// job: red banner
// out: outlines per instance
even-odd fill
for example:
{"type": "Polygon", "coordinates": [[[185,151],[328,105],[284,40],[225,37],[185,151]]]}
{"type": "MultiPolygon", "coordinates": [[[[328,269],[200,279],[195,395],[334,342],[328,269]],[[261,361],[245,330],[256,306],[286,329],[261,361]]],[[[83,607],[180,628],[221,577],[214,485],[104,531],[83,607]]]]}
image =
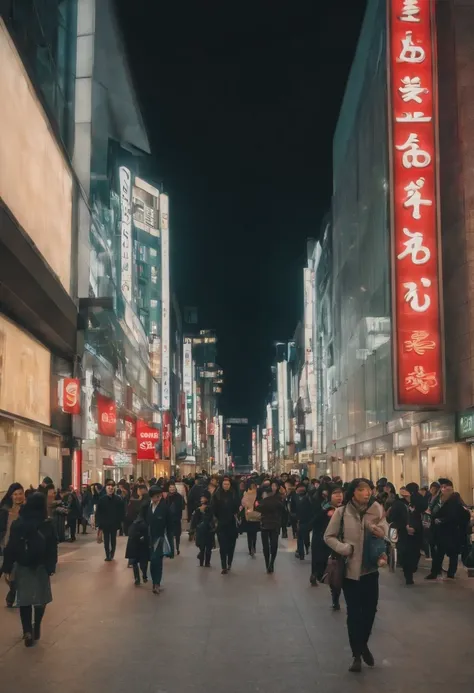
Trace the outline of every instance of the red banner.
{"type": "Polygon", "coordinates": [[[402,409],[438,407],[444,403],[444,381],[440,255],[441,251],[438,228],[439,206],[437,168],[438,153],[437,136],[437,96],[435,38],[435,0],[388,0],[390,85],[391,152],[392,168],[391,192],[392,204],[392,291],[394,334],[393,347],[395,408],[402,409]]]}
{"type": "Polygon", "coordinates": [[[162,455],[163,459],[171,459],[171,413],[167,411],[163,413],[162,423],[163,431],[163,446],[162,455]]]}
{"type": "Polygon", "coordinates": [[[59,381],[59,403],[63,412],[72,415],[77,415],[81,413],[81,403],[80,380],[76,378],[64,378],[59,381]]]}
{"type": "Polygon", "coordinates": [[[124,422],[126,435],[127,440],[131,438],[136,438],[137,422],[133,417],[129,416],[125,416],[124,422]]]}
{"type": "Polygon", "coordinates": [[[116,404],[114,400],[100,394],[96,395],[98,414],[98,426],[99,434],[110,437],[115,437],[116,433],[116,404]]]}
{"type": "Polygon", "coordinates": [[[82,450],[76,449],[73,453],[73,485],[76,490],[80,491],[82,484],[82,450]]]}
{"type": "Polygon", "coordinates": [[[137,459],[142,460],[154,460],[156,457],[156,445],[160,439],[160,433],[158,429],[150,427],[144,420],[137,420],[137,459]]]}

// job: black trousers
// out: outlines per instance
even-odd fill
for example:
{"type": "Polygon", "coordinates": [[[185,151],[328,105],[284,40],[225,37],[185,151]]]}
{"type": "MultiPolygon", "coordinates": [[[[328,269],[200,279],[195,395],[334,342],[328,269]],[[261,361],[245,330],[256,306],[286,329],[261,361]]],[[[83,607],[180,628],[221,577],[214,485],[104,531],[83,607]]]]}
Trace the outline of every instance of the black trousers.
{"type": "Polygon", "coordinates": [[[233,560],[237,538],[236,532],[234,528],[224,529],[217,532],[218,536],[221,564],[222,569],[227,569],[231,567],[233,560]]]}
{"type": "Polygon", "coordinates": [[[310,532],[306,530],[298,529],[297,532],[297,552],[301,558],[305,558],[305,551],[309,550],[310,542],[310,532]]]}
{"type": "Polygon", "coordinates": [[[398,561],[402,568],[406,581],[409,583],[413,581],[413,576],[417,571],[420,558],[420,545],[417,541],[413,541],[410,537],[401,541],[399,538],[398,545],[398,561]]]}
{"type": "Polygon", "coordinates": [[[33,634],[33,611],[34,609],[35,623],[35,628],[39,629],[42,620],[45,612],[46,606],[21,606],[20,609],[20,616],[24,635],[28,633],[33,634]]]}
{"type": "Polygon", "coordinates": [[[67,523],[70,533],[70,537],[71,541],[75,541],[76,539],[77,522],[78,522],[76,518],[70,519],[68,517],[67,523]]]}
{"type": "Polygon", "coordinates": [[[379,572],[374,572],[363,576],[358,580],[344,579],[343,586],[343,591],[347,607],[347,625],[349,640],[352,651],[353,657],[360,657],[368,643],[371,633],[377,609],[379,594],[379,572]]]}
{"type": "Polygon", "coordinates": [[[262,529],[261,531],[263,552],[264,554],[266,567],[269,568],[270,564],[275,562],[278,550],[278,546],[279,530],[277,529],[266,530],[262,529]]]}
{"type": "Polygon", "coordinates": [[[104,547],[107,558],[113,558],[115,554],[116,549],[117,537],[117,530],[104,529],[103,531],[104,547]]]}
{"type": "Polygon", "coordinates": [[[433,555],[431,573],[434,575],[442,575],[442,570],[443,562],[446,554],[449,558],[448,576],[453,577],[455,576],[458,568],[458,552],[451,552],[449,553],[441,547],[437,546],[435,551],[433,555]]]}
{"type": "Polygon", "coordinates": [[[249,553],[256,552],[257,537],[259,526],[259,522],[249,522],[246,527],[247,527],[246,534],[247,532],[247,540],[249,553]]]}
{"type": "Polygon", "coordinates": [[[133,571],[135,580],[140,580],[140,570],[144,580],[148,579],[147,578],[148,568],[148,561],[141,561],[134,560],[132,563],[133,571]]]}
{"type": "Polygon", "coordinates": [[[214,542],[214,536],[212,535],[204,541],[198,545],[199,551],[199,560],[201,566],[206,565],[210,565],[212,553],[214,542]]]}

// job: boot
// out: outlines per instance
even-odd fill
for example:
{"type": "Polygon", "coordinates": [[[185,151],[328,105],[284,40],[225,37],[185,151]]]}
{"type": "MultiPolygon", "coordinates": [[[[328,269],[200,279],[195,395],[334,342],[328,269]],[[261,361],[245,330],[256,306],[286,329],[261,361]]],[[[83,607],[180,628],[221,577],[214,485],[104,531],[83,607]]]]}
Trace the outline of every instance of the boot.
{"type": "Polygon", "coordinates": [[[349,672],[356,673],[360,673],[362,670],[362,666],[361,657],[354,657],[351,665],[349,668],[349,672]]]}

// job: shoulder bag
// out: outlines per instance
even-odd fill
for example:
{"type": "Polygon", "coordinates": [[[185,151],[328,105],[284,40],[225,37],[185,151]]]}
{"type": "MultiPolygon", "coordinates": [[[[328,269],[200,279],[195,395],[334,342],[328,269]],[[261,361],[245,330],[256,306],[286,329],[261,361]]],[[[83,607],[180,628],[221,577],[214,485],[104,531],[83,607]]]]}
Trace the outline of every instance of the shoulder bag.
{"type": "MultiPolygon", "coordinates": [[[[346,558],[343,556],[333,551],[329,557],[327,565],[326,576],[326,581],[330,588],[335,591],[341,591],[343,582],[346,572],[346,558]]],[[[340,543],[344,542],[344,517],[346,509],[345,505],[341,515],[340,526],[337,538],[340,543]]]]}

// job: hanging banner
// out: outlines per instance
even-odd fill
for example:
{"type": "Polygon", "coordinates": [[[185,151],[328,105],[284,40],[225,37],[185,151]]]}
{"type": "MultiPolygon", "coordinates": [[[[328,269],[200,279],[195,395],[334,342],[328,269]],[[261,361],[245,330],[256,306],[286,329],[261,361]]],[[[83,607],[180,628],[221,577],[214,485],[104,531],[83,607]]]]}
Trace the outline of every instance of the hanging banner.
{"type": "Polygon", "coordinates": [[[77,415],[81,413],[80,381],[79,379],[73,378],[64,378],[59,381],[58,386],[58,398],[59,404],[63,412],[72,415],[77,415]]]}
{"type": "Polygon", "coordinates": [[[132,214],[131,210],[132,192],[131,171],[125,167],[120,167],[119,171],[121,214],[121,289],[124,297],[128,303],[132,303],[132,214]]]}
{"type": "Polygon", "coordinates": [[[162,409],[166,410],[170,409],[171,403],[170,380],[170,276],[169,253],[169,200],[167,195],[161,193],[160,198],[160,223],[161,241],[162,293],[161,297],[162,305],[162,331],[161,335],[162,345],[161,373],[162,383],[162,409]]]}
{"type": "Polygon", "coordinates": [[[170,412],[163,412],[163,442],[162,453],[163,459],[171,459],[171,416],[170,412]]]}
{"type": "Polygon", "coordinates": [[[392,280],[394,383],[394,405],[396,409],[438,408],[444,404],[444,371],[441,281],[441,247],[439,235],[439,211],[437,111],[437,73],[435,43],[435,0],[389,0],[387,5],[389,30],[388,61],[390,76],[389,101],[389,115],[391,127],[390,155],[392,164],[391,191],[392,280]]]}
{"type": "Polygon", "coordinates": [[[116,405],[115,400],[97,393],[96,397],[98,414],[98,426],[99,434],[110,437],[115,437],[116,433],[116,405]]]}
{"type": "Polygon", "coordinates": [[[160,433],[159,429],[151,427],[143,420],[138,420],[136,428],[137,430],[137,459],[142,460],[156,460],[156,446],[160,439],[160,433]]]}

